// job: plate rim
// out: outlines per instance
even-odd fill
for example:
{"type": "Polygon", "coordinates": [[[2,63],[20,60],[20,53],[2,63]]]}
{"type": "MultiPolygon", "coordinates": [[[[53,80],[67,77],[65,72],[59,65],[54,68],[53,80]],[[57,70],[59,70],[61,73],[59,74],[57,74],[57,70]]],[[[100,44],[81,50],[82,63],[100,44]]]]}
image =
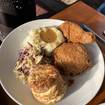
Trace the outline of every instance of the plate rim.
{"type": "MultiPolygon", "coordinates": [[[[51,20],[55,21],[59,21],[64,22],[64,20],[54,19],[36,19],[38,20],[33,20],[25,23],[17,27],[10,32],[5,38],[0,46],[0,51],[2,47],[5,42],[8,38],[9,37],[10,37],[13,32],[19,28],[20,28],[25,25],[29,24],[36,21],[53,21],[51,20]]],[[[90,102],[96,95],[100,89],[104,80],[105,74],[105,64],[103,55],[101,50],[98,44],[96,43],[95,43],[99,50],[101,54],[104,66],[103,64],[103,77],[99,87],[97,91],[94,96],[90,99],[91,100],[86,103],[86,104],[90,102]]],[[[1,78],[0,80],[0,84],[3,89],[10,98],[15,102],[20,105],[24,105],[21,103],[12,96],[8,91],[3,84],[1,78]]]]}

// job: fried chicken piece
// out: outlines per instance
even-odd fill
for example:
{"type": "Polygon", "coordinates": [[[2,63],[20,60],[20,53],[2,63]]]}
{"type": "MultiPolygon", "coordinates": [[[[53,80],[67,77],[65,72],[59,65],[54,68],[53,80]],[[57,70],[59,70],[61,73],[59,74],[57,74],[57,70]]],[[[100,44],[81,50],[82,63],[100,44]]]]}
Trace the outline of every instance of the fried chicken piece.
{"type": "Polygon", "coordinates": [[[88,67],[90,67],[91,63],[89,56],[87,52],[87,50],[82,44],[76,43],[66,43],[62,44],[62,45],[55,49],[54,53],[55,65],[62,70],[63,68],[64,72],[64,73],[72,75],[75,75],[80,73],[86,70],[87,70],[88,67]]]}
{"type": "Polygon", "coordinates": [[[31,70],[30,74],[28,78],[28,83],[35,98],[42,103],[47,104],[51,104],[56,102],[62,99],[66,92],[67,88],[66,82],[64,80],[57,69],[53,66],[49,64],[45,64],[41,65],[37,65],[31,69],[31,70]]]}
{"type": "Polygon", "coordinates": [[[60,29],[63,33],[66,38],[67,38],[68,42],[76,42],[80,43],[85,44],[93,43],[95,40],[95,35],[93,33],[84,31],[78,24],[71,22],[65,21],[67,22],[65,22],[59,26],[60,29]]]}

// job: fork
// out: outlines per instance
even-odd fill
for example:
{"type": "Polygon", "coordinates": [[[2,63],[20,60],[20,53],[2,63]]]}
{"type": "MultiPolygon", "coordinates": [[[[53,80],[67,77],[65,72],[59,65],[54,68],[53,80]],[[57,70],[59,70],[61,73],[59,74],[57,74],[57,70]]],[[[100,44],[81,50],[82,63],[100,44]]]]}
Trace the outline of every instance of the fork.
{"type": "MultiPolygon", "coordinates": [[[[105,39],[104,39],[100,36],[93,30],[87,25],[85,24],[80,24],[81,27],[85,30],[93,33],[96,37],[97,38],[104,44],[105,44],[105,39]]],[[[102,33],[105,34],[105,31],[102,33]]]]}

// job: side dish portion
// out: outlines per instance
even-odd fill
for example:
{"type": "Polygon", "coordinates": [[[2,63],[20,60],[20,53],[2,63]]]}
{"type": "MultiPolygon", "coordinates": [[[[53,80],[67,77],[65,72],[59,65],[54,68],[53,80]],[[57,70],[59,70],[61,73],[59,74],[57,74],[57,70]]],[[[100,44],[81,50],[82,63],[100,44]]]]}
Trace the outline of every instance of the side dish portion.
{"type": "Polygon", "coordinates": [[[67,89],[67,85],[65,81],[63,79],[59,72],[54,66],[47,64],[45,65],[37,65],[37,66],[32,68],[31,71],[30,75],[28,79],[28,83],[30,86],[33,94],[36,99],[42,103],[47,104],[51,104],[56,102],[62,99],[65,94],[67,89]]]}
{"type": "Polygon", "coordinates": [[[35,30],[34,29],[29,31],[29,34],[25,39],[23,43],[23,47],[20,51],[18,59],[16,65],[15,70],[14,70],[18,78],[22,80],[25,84],[27,81],[27,77],[29,76],[29,72],[33,65],[39,64],[39,63],[41,64],[52,63],[52,58],[51,60],[52,56],[51,55],[54,49],[58,46],[65,41],[64,37],[61,31],[59,30],[55,27],[45,27],[43,28],[42,28],[35,30]]]}

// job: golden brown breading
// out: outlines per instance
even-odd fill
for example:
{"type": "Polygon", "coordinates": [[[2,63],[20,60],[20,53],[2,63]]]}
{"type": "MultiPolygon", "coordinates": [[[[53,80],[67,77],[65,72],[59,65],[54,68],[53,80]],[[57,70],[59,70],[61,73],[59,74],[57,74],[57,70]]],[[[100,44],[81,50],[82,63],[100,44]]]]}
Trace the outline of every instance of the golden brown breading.
{"type": "Polygon", "coordinates": [[[93,33],[89,32],[85,32],[78,24],[71,22],[65,21],[67,22],[65,22],[59,26],[60,29],[63,33],[66,38],[67,38],[68,42],[76,42],[84,44],[93,43],[95,40],[95,35],[93,33]]]}
{"type": "Polygon", "coordinates": [[[75,75],[80,73],[87,69],[91,64],[89,56],[86,49],[82,44],[74,43],[65,43],[63,44],[57,48],[55,49],[54,54],[55,63],[58,67],[63,69],[65,72],[65,73],[75,75]]]}
{"type": "Polygon", "coordinates": [[[38,65],[32,68],[28,79],[28,82],[32,89],[33,87],[35,91],[40,92],[46,91],[49,87],[51,87],[56,80],[58,75],[61,75],[59,73],[54,66],[47,64],[43,65],[38,65]]]}
{"type": "Polygon", "coordinates": [[[65,93],[67,89],[67,85],[66,83],[61,76],[58,70],[53,66],[49,64],[44,64],[46,65],[38,65],[32,69],[28,78],[28,83],[35,98],[42,103],[47,104],[51,104],[56,102],[62,99],[65,94],[65,93]]]}

